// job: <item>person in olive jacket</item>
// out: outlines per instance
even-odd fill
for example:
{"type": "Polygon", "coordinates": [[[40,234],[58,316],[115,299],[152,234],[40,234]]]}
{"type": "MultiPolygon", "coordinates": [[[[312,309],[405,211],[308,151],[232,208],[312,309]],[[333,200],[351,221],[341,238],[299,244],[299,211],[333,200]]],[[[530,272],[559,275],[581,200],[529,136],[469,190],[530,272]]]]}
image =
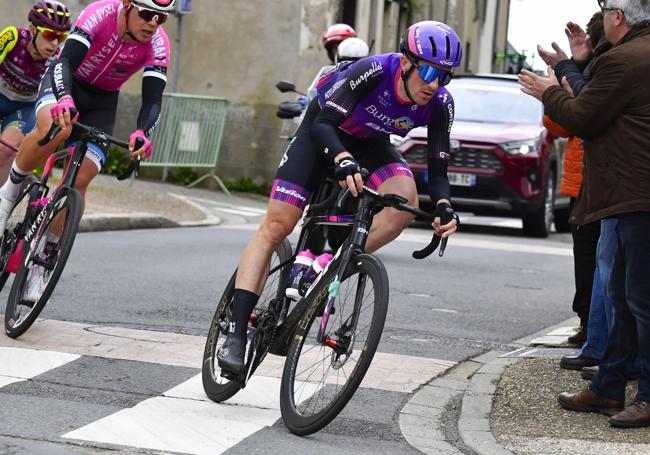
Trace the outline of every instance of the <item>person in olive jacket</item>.
{"type": "Polygon", "coordinates": [[[611,294],[613,307],[613,321],[607,346],[598,371],[588,388],[578,393],[562,393],[557,398],[561,406],[572,411],[599,412],[610,416],[609,425],[620,427],[650,426],[650,234],[650,108],[650,0],[598,0],[604,15],[605,34],[614,47],[596,60],[588,86],[575,98],[559,85],[551,69],[547,79],[525,70],[519,76],[522,91],[541,100],[548,116],[574,134],[584,138],[584,177],[583,186],[571,216],[571,221],[580,224],[606,218],[617,218],[616,239],[618,244],[612,271],[607,284],[611,294]],[[626,376],[638,352],[641,358],[641,370],[637,395],[633,402],[624,408],[626,376]]]}

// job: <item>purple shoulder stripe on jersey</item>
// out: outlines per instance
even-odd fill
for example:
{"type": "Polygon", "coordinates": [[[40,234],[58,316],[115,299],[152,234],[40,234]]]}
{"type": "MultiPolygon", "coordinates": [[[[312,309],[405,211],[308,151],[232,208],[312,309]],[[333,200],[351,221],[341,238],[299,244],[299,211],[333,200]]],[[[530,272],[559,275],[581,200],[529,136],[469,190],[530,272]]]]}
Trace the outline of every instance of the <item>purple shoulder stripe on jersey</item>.
{"type": "Polygon", "coordinates": [[[310,192],[301,186],[291,182],[279,179],[275,179],[270,195],[270,199],[272,199],[288,203],[302,210],[305,206],[310,195],[310,192]]]}
{"type": "Polygon", "coordinates": [[[392,177],[399,176],[404,176],[414,178],[414,177],[408,165],[401,163],[391,163],[380,168],[371,174],[366,181],[366,186],[371,189],[376,190],[386,181],[392,177]]]}

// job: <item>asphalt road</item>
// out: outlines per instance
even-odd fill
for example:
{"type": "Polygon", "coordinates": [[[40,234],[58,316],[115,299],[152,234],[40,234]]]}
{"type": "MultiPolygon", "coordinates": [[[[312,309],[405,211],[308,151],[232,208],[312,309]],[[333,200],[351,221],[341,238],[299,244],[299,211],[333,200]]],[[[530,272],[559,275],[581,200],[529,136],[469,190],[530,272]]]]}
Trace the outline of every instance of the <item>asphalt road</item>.
{"type": "MultiPolygon", "coordinates": [[[[464,232],[451,238],[445,257],[434,256],[420,262],[410,258],[410,252],[428,243],[429,230],[414,228],[379,253],[387,268],[391,285],[389,313],[379,352],[456,362],[505,345],[514,340],[569,318],[573,282],[570,238],[565,234],[555,234],[548,239],[525,239],[512,227],[472,227],[470,222],[464,232]]],[[[233,224],[237,218],[219,227],[111,232],[80,234],[60,283],[41,317],[52,320],[179,334],[205,336],[220,292],[236,265],[240,253],[252,232],[252,225],[233,224]]],[[[15,382],[0,389],[0,452],[55,454],[73,450],[88,453],[102,453],[107,444],[70,445],[61,435],[157,396],[198,374],[200,357],[193,368],[84,356],[26,381],[15,382]]],[[[296,438],[287,433],[280,420],[253,433],[231,448],[228,453],[277,453],[281,452],[319,453],[332,450],[347,450],[353,453],[416,453],[401,436],[395,417],[410,394],[363,387],[336,421],[320,433],[308,438],[296,438]]],[[[137,446],[121,449],[125,453],[155,453],[137,446]]],[[[0,301],[6,299],[7,289],[0,294],[0,301]]]]}

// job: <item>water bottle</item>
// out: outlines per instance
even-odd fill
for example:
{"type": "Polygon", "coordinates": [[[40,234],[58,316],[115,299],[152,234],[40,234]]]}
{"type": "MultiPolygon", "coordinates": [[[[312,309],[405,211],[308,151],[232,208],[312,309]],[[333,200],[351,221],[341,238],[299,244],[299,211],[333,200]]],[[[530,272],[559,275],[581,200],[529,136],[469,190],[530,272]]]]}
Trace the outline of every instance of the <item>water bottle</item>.
{"type": "Polygon", "coordinates": [[[304,296],[306,292],[319,274],[324,270],[332,259],[334,255],[327,253],[323,253],[316,258],[313,262],[310,268],[303,274],[302,279],[299,284],[300,295],[304,296]]]}
{"type": "Polygon", "coordinates": [[[290,272],[289,285],[285,292],[285,295],[292,300],[297,300],[300,298],[299,289],[299,285],[304,274],[306,272],[311,269],[312,264],[315,258],[314,254],[308,249],[307,249],[298,253],[295,261],[290,272]]]}

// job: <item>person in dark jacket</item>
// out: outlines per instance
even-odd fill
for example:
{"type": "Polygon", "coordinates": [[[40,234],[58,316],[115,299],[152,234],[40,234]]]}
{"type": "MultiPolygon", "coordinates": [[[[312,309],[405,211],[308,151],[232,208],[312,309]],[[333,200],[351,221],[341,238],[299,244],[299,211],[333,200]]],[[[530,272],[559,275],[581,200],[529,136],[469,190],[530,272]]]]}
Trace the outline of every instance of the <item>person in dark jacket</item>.
{"type": "MultiPolygon", "coordinates": [[[[586,33],[576,24],[570,21],[565,28],[574,57],[569,58],[556,42],[551,43],[555,52],[545,50],[541,46],[537,46],[538,52],[543,61],[553,68],[559,81],[566,79],[574,95],[578,95],[587,84],[588,76],[596,58],[611,47],[604,34],[603,21],[603,13],[599,11],[592,16],[587,26],[586,31],[587,40],[580,46],[575,43],[577,37],[582,38],[586,33]]],[[[581,347],[587,340],[592,301],[602,299],[602,294],[599,287],[592,293],[596,263],[596,253],[600,230],[600,220],[583,225],[570,224],[573,243],[575,290],[572,306],[573,311],[578,315],[580,322],[577,332],[568,338],[567,343],[581,347]]],[[[562,183],[559,193],[570,197],[570,210],[572,210],[582,185],[583,155],[582,139],[571,134],[544,115],[544,125],[556,135],[569,138],[563,161],[562,183]]],[[[598,354],[592,349],[588,349],[576,356],[563,356],[559,364],[563,368],[580,370],[584,367],[597,366],[603,353],[598,354]]]]}
{"type": "Polygon", "coordinates": [[[572,222],[587,223],[601,219],[617,219],[615,230],[617,249],[607,285],[613,303],[613,321],[606,349],[598,371],[588,388],[576,393],[563,393],[558,396],[559,405],[569,410],[585,412],[599,412],[610,416],[609,425],[620,427],[650,426],[650,235],[650,103],[650,92],[648,88],[650,36],[650,0],[599,0],[604,16],[605,34],[614,47],[596,60],[587,86],[575,99],[560,86],[551,68],[548,79],[523,70],[519,77],[522,91],[541,100],[550,118],[584,139],[585,167],[583,187],[571,216],[572,222]],[[634,401],[624,408],[626,375],[638,353],[642,357],[638,391],[634,401]]]}

